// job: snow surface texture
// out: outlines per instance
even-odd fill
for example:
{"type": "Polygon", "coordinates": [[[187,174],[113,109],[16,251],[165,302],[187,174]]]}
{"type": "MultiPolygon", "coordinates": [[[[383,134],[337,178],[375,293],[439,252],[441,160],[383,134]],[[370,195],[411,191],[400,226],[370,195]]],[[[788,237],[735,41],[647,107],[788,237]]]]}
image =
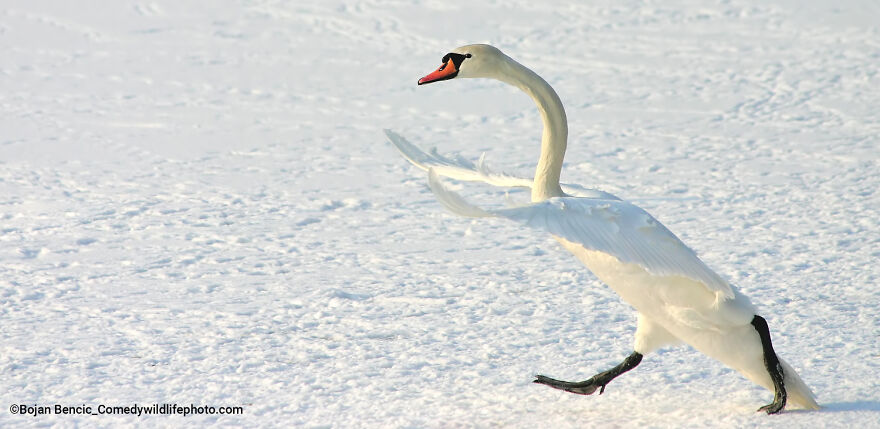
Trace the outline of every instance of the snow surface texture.
{"type": "MultiPolygon", "coordinates": [[[[379,1],[119,1],[71,2],[42,0],[0,5],[0,291],[0,426],[186,426],[449,427],[861,427],[880,426],[880,141],[880,7],[876,1],[654,1],[572,2],[423,0],[379,1]],[[471,42],[491,42],[550,81],[567,107],[571,133],[562,181],[603,189],[644,207],[754,301],[771,326],[774,345],[812,387],[825,409],[770,416],[754,412],[773,395],[686,346],[649,354],[638,368],[611,382],[603,396],[579,397],[530,383],[535,373],[566,379],[584,378],[614,365],[630,353],[636,315],[551,238],[502,219],[462,219],[444,211],[426,186],[426,175],[397,154],[380,130],[391,127],[416,144],[476,161],[484,150],[492,167],[529,177],[538,154],[540,119],[529,97],[496,81],[470,80],[415,86],[450,48],[471,42]],[[15,404],[120,405],[164,403],[244,406],[243,416],[17,416],[7,410],[15,404]]],[[[528,195],[463,182],[456,189],[483,206],[527,201],[528,195]]]]}

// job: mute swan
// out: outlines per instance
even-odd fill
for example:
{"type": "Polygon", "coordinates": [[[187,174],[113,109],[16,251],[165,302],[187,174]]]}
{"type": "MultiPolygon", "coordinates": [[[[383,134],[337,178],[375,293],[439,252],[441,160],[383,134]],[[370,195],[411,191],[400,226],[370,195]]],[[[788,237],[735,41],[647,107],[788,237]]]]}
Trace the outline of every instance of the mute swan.
{"type": "Polygon", "coordinates": [[[632,353],[616,366],[581,382],[569,382],[538,375],[534,382],[577,394],[589,395],[598,390],[601,395],[612,379],[636,367],[645,355],[663,346],[683,342],[736,370],[755,383],[774,392],[773,402],[758,409],[771,414],[782,412],[787,400],[808,409],[819,409],[814,396],[792,367],[775,354],[766,320],[758,315],[748,298],[709,268],[671,232],[643,209],[604,192],[560,184],[559,180],[567,141],[567,118],[559,97],[546,81],[493,46],[476,44],[460,47],[445,55],[439,68],[418,81],[419,85],[456,78],[493,78],[517,87],[529,95],[537,105],[543,121],[541,151],[533,181],[491,172],[481,159],[477,165],[424,152],[390,130],[385,130],[390,140],[410,162],[429,171],[429,185],[440,201],[454,213],[472,217],[504,217],[548,232],[639,313],[632,353]],[[477,180],[500,186],[531,188],[531,205],[508,209],[485,210],[470,204],[440,183],[439,175],[461,180],[477,180]]]}

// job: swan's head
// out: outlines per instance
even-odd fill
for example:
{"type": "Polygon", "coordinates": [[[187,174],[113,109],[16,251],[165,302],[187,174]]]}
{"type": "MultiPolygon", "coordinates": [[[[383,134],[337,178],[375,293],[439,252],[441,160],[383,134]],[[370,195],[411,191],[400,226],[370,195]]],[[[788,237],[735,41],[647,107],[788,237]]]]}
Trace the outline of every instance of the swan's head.
{"type": "Polygon", "coordinates": [[[419,85],[455,78],[467,78],[496,77],[509,58],[498,49],[490,45],[480,44],[474,44],[457,48],[444,55],[441,61],[441,67],[417,81],[419,85]]]}

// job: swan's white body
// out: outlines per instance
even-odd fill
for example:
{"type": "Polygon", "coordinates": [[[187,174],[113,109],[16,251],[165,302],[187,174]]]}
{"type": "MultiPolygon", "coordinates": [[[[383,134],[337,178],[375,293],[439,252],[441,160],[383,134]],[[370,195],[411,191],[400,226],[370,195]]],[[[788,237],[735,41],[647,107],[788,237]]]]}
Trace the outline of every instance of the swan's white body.
{"type": "MultiPolygon", "coordinates": [[[[703,263],[696,254],[647,212],[610,194],[578,187],[560,185],[559,180],[567,137],[567,121],[562,104],[554,90],[535,73],[488,45],[468,45],[452,52],[469,53],[482,60],[461,68],[459,77],[487,77],[497,79],[518,87],[531,96],[537,104],[544,123],[541,152],[534,181],[489,171],[482,160],[477,165],[425,153],[395,133],[385,130],[388,137],[408,160],[429,172],[429,185],[442,203],[456,214],[474,217],[504,217],[550,233],[625,301],[638,311],[638,327],[635,335],[634,350],[645,355],[665,345],[683,342],[735,369],[757,384],[773,391],[774,385],[764,363],[764,353],[759,335],[750,322],[757,312],[747,298],[703,263]],[[532,204],[509,209],[485,210],[472,205],[442,185],[439,175],[461,180],[480,180],[497,186],[530,187],[532,204]]],[[[790,365],[781,360],[789,401],[809,409],[819,409],[814,396],[790,365]]]]}

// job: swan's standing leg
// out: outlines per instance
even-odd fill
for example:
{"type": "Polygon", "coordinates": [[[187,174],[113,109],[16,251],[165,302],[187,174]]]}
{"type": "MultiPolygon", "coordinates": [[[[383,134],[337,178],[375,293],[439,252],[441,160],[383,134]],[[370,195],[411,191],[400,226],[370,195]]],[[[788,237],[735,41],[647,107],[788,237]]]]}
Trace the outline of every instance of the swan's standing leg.
{"type": "Polygon", "coordinates": [[[577,382],[570,382],[553,379],[542,375],[536,376],[534,383],[544,384],[554,388],[582,395],[592,395],[598,388],[601,395],[604,391],[606,385],[612,380],[623,373],[628,371],[636,367],[641,362],[643,355],[637,352],[634,352],[622,362],[613,368],[595,375],[588,380],[577,382]]]}
{"type": "Polygon", "coordinates": [[[758,411],[766,411],[767,414],[773,414],[781,412],[786,404],[787,396],[784,384],[784,376],[782,367],[775,352],[772,347],[769,329],[765,319],[760,316],[755,315],[751,323],[759,334],[763,350],[764,363],[773,383],[775,389],[775,393],[773,402],[758,409],[758,411]]]}

